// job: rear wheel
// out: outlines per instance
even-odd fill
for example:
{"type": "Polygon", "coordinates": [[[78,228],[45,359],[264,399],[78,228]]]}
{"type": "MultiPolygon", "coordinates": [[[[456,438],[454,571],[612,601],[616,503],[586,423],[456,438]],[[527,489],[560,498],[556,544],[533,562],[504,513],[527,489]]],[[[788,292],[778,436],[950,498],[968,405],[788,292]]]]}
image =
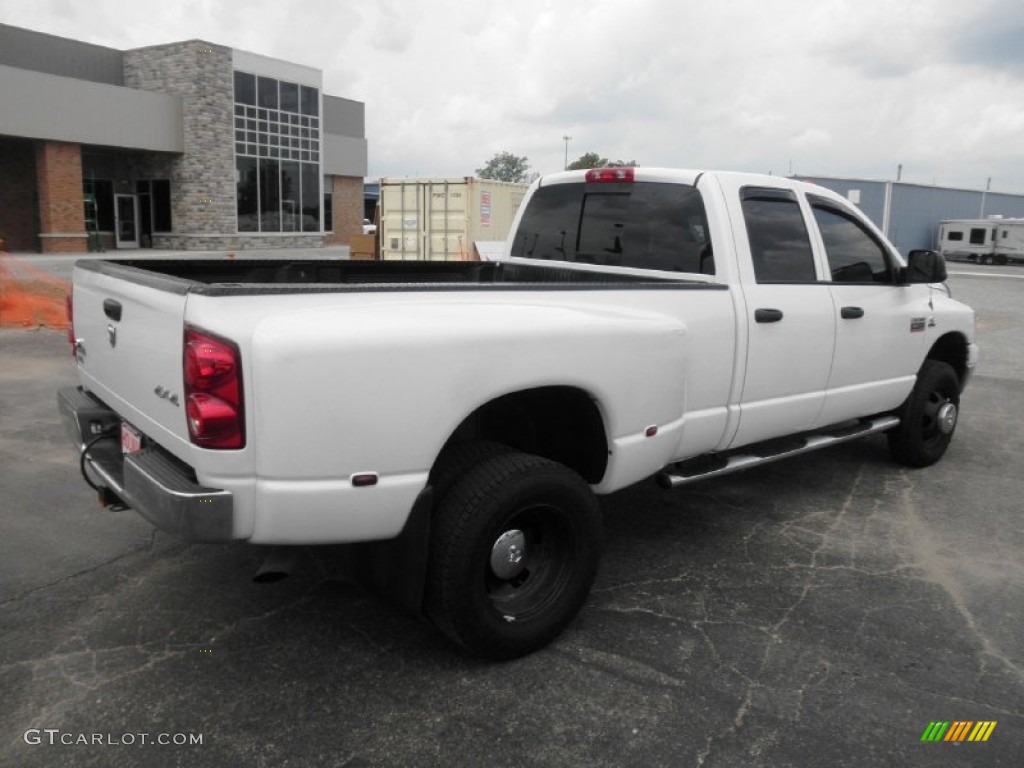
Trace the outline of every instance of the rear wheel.
{"type": "Polygon", "coordinates": [[[474,654],[493,659],[511,659],[540,649],[560,634],[582,608],[594,580],[600,556],[601,523],[596,498],[582,478],[564,466],[538,456],[506,451],[485,459],[468,471],[439,502],[432,531],[427,600],[429,617],[447,636],[474,654]]]}
{"type": "Polygon", "coordinates": [[[901,463],[914,467],[924,467],[935,463],[943,456],[952,439],[959,413],[960,391],[958,375],[949,364],[934,360],[926,360],[918,374],[917,381],[910,395],[900,409],[900,425],[888,433],[889,446],[894,458],[901,463]]]}

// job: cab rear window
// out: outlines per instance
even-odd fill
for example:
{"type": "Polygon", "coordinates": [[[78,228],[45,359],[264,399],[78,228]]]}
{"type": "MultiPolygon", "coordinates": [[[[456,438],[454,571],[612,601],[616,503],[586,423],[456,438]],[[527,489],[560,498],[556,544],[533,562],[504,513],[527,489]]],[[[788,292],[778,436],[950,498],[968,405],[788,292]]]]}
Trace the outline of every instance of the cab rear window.
{"type": "Polygon", "coordinates": [[[557,184],[537,189],[522,217],[512,249],[512,256],[517,257],[689,273],[714,274],[714,262],[705,209],[699,191],[688,185],[649,182],[617,184],[557,184]]]}

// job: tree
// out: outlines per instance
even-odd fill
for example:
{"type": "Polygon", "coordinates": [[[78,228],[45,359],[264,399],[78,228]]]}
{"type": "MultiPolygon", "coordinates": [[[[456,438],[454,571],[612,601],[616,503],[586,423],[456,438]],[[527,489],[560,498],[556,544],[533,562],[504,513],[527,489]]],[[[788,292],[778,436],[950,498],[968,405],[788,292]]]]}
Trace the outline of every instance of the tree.
{"type": "Polygon", "coordinates": [[[582,155],[576,160],[568,164],[567,170],[579,170],[606,167],[608,163],[607,158],[600,157],[596,152],[587,152],[582,155]]]}
{"type": "Polygon", "coordinates": [[[610,161],[594,152],[587,152],[567,166],[567,170],[577,170],[608,167],[636,167],[636,162],[632,160],[627,162],[622,160],[610,161]]]}
{"type": "Polygon", "coordinates": [[[517,156],[507,151],[502,151],[497,153],[481,168],[476,169],[477,176],[482,179],[491,179],[501,181],[522,183],[531,180],[530,169],[527,156],[517,156]]]}

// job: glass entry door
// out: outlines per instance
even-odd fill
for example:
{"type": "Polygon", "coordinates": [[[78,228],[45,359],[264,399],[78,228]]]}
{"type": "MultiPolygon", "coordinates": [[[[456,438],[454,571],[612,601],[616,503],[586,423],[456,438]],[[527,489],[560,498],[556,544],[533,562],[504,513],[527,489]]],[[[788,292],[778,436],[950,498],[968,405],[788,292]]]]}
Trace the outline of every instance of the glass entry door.
{"type": "Polygon", "coordinates": [[[139,248],[138,217],[137,195],[115,194],[115,222],[116,248],[139,248]]]}

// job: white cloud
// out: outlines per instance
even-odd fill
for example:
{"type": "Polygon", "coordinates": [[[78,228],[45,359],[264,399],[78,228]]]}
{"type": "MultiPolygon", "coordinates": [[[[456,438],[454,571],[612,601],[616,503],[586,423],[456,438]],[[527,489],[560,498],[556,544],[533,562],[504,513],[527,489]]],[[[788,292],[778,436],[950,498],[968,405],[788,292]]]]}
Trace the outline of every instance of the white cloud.
{"type": "Polygon", "coordinates": [[[565,135],[571,135],[570,160],[587,151],[648,164],[881,177],[892,177],[901,162],[907,179],[978,187],[993,175],[993,188],[1024,193],[1024,153],[1015,150],[1024,141],[1024,50],[1012,43],[1024,27],[1024,9],[1018,0],[912,0],[897,4],[875,0],[749,0],[680,2],[676,0],[520,0],[510,3],[469,0],[308,0],[299,4],[250,0],[243,4],[193,0],[178,3],[44,0],[0,9],[1,21],[122,49],[197,37],[323,68],[326,92],[366,102],[371,175],[467,175],[499,149],[527,156],[537,171],[561,169],[565,135]]]}

